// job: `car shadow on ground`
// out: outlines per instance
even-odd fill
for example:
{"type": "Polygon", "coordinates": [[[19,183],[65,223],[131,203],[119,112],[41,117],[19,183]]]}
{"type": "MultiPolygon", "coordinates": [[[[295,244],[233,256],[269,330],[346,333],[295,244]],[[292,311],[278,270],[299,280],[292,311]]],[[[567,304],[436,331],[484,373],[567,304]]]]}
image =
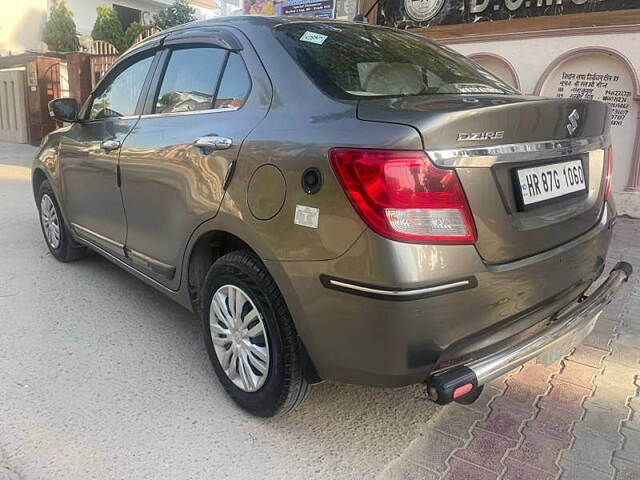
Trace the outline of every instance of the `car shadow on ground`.
{"type": "MultiPolygon", "coordinates": [[[[145,335],[158,335],[157,341],[167,342],[166,347],[178,361],[185,362],[182,368],[191,372],[191,379],[207,383],[207,388],[195,387],[190,395],[214,391],[212,402],[221,402],[244,418],[245,422],[254,422],[261,425],[264,433],[276,435],[293,449],[299,444],[314,448],[318,456],[331,456],[333,462],[345,464],[333,466],[347,475],[353,472],[375,474],[398,455],[419,433],[425,422],[436,412],[438,407],[427,400],[423,388],[419,385],[395,389],[388,389],[324,382],[315,386],[308,400],[295,411],[285,416],[269,419],[258,419],[241,412],[224,393],[216,378],[208,359],[201,335],[201,328],[196,316],[133,276],[96,254],[92,255],[70,267],[81,269],[90,275],[100,277],[102,285],[109,285],[119,291],[117,296],[122,297],[121,305],[131,304],[125,308],[144,323],[145,335]]],[[[256,438],[250,439],[251,443],[260,439],[256,438]]],[[[189,385],[184,385],[185,390],[189,391],[189,385]]]]}

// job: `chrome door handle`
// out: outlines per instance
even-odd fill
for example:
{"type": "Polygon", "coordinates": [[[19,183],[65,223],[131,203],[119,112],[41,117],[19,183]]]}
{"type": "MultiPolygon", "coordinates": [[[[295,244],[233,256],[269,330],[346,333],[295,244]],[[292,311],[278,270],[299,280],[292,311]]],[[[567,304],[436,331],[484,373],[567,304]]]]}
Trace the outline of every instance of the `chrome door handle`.
{"type": "Polygon", "coordinates": [[[210,135],[197,138],[193,143],[194,146],[203,150],[203,153],[209,153],[214,150],[224,150],[229,149],[232,145],[232,141],[230,138],[222,137],[215,135],[210,135]]]}
{"type": "Polygon", "coordinates": [[[115,140],[106,140],[101,143],[101,149],[105,150],[106,152],[110,152],[114,150],[116,150],[120,148],[121,144],[119,141],[115,140]]]}

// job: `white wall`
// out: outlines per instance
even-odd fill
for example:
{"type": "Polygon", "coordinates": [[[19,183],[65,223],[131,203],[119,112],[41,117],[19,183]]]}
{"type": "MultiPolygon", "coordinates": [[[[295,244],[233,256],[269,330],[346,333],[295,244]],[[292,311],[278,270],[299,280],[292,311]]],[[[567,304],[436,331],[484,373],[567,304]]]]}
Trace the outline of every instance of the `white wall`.
{"type": "Polygon", "coordinates": [[[465,44],[452,44],[451,47],[466,55],[482,52],[494,53],[506,58],[515,67],[520,79],[522,93],[532,93],[537,81],[548,65],[560,55],[572,49],[593,46],[603,46],[618,50],[635,64],[636,72],[640,72],[640,33],[623,33],[621,34],[585,35],[538,38],[527,38],[520,40],[506,40],[491,42],[480,42],[465,44]]]}
{"type": "Polygon", "coordinates": [[[42,31],[46,20],[47,4],[47,0],[0,0],[0,55],[5,55],[10,53],[18,54],[30,49],[36,49],[42,38],[42,31]]]}
{"type": "MultiPolygon", "coordinates": [[[[587,35],[573,35],[558,37],[528,38],[513,40],[452,44],[451,47],[466,55],[481,53],[492,53],[503,57],[511,63],[518,74],[522,93],[532,94],[537,83],[544,71],[556,58],[573,49],[589,47],[606,47],[617,51],[629,59],[636,72],[640,72],[640,32],[587,35]]],[[[626,188],[633,159],[633,150],[640,107],[637,101],[631,101],[631,108],[625,122],[624,128],[614,128],[612,135],[614,147],[614,191],[620,192],[626,188]]],[[[637,203],[636,207],[640,206],[640,192],[632,195],[637,203]]],[[[620,204],[629,204],[629,196],[625,195],[624,203],[620,197],[620,204]]]]}
{"type": "Polygon", "coordinates": [[[77,30],[80,35],[90,35],[97,16],[96,10],[99,5],[111,5],[116,4],[144,11],[148,11],[153,15],[172,2],[165,2],[167,3],[157,1],[155,2],[139,0],[119,0],[115,1],[95,0],[67,0],[67,6],[73,12],[77,30]]]}

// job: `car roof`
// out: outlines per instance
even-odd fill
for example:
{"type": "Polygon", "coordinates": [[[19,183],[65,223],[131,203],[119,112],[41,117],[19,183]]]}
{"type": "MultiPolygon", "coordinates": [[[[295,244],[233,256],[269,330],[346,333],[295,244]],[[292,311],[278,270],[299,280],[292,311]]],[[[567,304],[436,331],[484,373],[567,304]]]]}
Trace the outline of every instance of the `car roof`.
{"type": "MultiPolygon", "coordinates": [[[[252,15],[219,17],[202,20],[198,20],[157,32],[130,48],[123,56],[131,54],[163,37],[175,32],[200,29],[209,27],[232,26],[239,29],[250,36],[254,30],[290,23],[304,22],[306,23],[310,22],[327,24],[332,23],[355,23],[350,21],[322,18],[299,16],[274,16],[252,15]]],[[[386,30],[388,27],[366,24],[359,24],[386,30]]]]}
{"type": "Polygon", "coordinates": [[[244,30],[250,30],[256,27],[274,26],[286,23],[301,22],[335,23],[337,22],[344,23],[344,21],[331,19],[297,16],[273,16],[251,15],[242,15],[236,16],[219,17],[191,22],[161,31],[147,38],[150,38],[163,35],[177,31],[201,28],[211,26],[229,25],[238,27],[244,30]]]}

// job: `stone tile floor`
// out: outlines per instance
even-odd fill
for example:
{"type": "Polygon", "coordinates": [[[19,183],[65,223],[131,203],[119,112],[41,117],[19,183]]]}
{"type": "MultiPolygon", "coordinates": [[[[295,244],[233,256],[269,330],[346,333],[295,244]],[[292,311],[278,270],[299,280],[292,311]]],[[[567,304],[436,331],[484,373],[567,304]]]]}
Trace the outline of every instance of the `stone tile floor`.
{"type": "Polygon", "coordinates": [[[409,446],[408,450],[379,476],[379,480],[444,479],[450,480],[565,479],[592,480],[601,479],[640,480],[640,221],[620,218],[617,223],[605,273],[618,261],[624,259],[633,265],[636,271],[629,282],[625,284],[612,304],[605,309],[592,333],[570,355],[548,367],[532,362],[496,380],[486,387],[479,400],[468,406],[453,404],[443,408],[428,423],[422,435],[409,446]]]}

